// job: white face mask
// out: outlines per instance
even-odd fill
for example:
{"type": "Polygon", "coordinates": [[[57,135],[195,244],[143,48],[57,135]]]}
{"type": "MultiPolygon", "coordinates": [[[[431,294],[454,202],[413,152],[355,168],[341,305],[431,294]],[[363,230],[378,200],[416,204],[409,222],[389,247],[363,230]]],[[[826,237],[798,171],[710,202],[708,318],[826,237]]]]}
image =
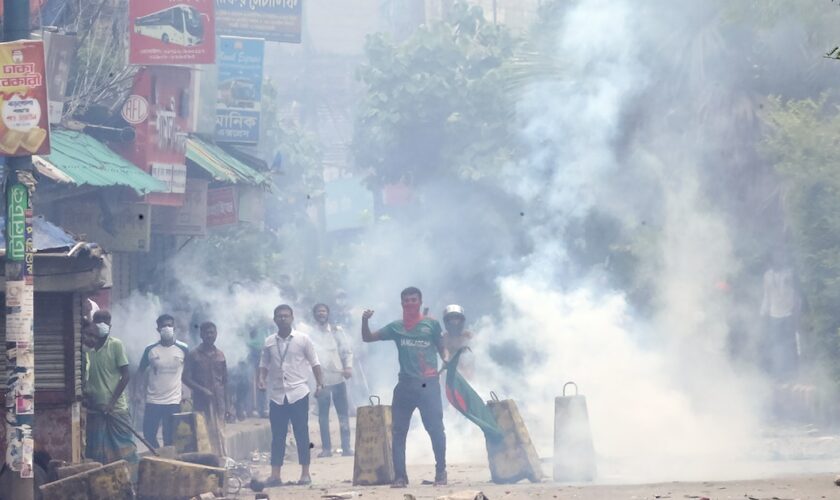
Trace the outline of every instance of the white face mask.
{"type": "Polygon", "coordinates": [[[165,341],[169,341],[173,340],[175,336],[174,327],[170,326],[166,326],[159,329],[161,340],[165,341]]]}
{"type": "Polygon", "coordinates": [[[98,334],[100,338],[105,337],[110,333],[110,327],[111,326],[106,323],[97,323],[96,325],[98,332],[98,334]]]}

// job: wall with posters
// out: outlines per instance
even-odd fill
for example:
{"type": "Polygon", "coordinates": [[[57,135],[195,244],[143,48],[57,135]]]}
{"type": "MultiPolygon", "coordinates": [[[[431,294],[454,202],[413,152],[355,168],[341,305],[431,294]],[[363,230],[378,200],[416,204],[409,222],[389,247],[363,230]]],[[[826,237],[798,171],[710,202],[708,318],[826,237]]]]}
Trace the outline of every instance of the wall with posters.
{"type": "Polygon", "coordinates": [[[42,41],[14,41],[0,44],[0,101],[0,156],[22,156],[35,154],[44,155],[50,152],[47,91],[45,77],[45,65],[44,46],[42,41]]]}
{"type": "Polygon", "coordinates": [[[215,138],[219,142],[258,143],[260,136],[260,109],[263,72],[264,41],[260,39],[233,37],[220,37],[218,59],[218,79],[216,101],[215,138]]]}
{"type": "Polygon", "coordinates": [[[141,69],[136,75],[131,93],[123,107],[123,116],[129,116],[134,123],[136,135],[134,143],[115,144],[113,148],[140,168],[165,182],[169,187],[169,192],[146,194],[145,201],[153,205],[179,206],[183,205],[186,179],[186,141],[192,129],[190,108],[192,101],[190,94],[191,71],[186,68],[155,66],[141,69]]]}
{"type": "Polygon", "coordinates": [[[215,37],[214,0],[193,0],[175,3],[171,0],[129,0],[129,64],[157,65],[213,64],[215,60],[215,37]]]}
{"type": "Polygon", "coordinates": [[[302,0],[262,0],[258,2],[239,0],[216,0],[216,26],[217,34],[228,36],[239,36],[261,38],[271,41],[291,43],[301,43],[302,0]]]}

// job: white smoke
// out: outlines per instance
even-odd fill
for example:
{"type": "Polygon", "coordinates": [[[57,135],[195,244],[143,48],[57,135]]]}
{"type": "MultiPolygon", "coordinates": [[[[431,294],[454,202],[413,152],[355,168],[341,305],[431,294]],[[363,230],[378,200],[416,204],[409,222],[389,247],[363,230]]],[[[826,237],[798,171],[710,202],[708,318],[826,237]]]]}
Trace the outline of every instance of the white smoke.
{"type": "Polygon", "coordinates": [[[565,74],[561,81],[537,84],[524,95],[519,109],[526,122],[523,133],[537,153],[511,171],[518,195],[531,202],[530,211],[539,222],[532,232],[535,250],[523,272],[498,280],[504,305],[499,319],[485,320],[475,348],[478,367],[493,365],[492,345],[516,346],[516,369],[488,370],[480,385],[483,394],[494,388],[517,401],[541,456],[552,456],[553,402],[565,381],[574,380],[588,398],[591,425],[603,480],[657,480],[726,477],[736,474],[733,465],[755,454],[763,385],[750,375],[734,370],[727,354],[727,317],[733,305],[716,285],[738,270],[725,220],[702,195],[697,174],[702,165],[699,143],[716,140],[714,131],[692,130],[703,137],[682,136],[659,125],[663,121],[652,116],[646,129],[627,132],[624,115],[646,91],[655,74],[647,66],[657,55],[643,52],[653,19],[644,19],[635,4],[602,0],[583,0],[570,7],[558,32],[557,52],[565,74]],[[654,315],[641,319],[620,291],[611,290],[597,275],[569,281],[568,241],[564,239],[570,221],[595,209],[621,220],[628,231],[640,230],[651,200],[643,198],[652,191],[661,197],[655,220],[661,233],[642,268],[656,283],[654,315]],[[638,184],[626,183],[629,175],[638,184]]]}

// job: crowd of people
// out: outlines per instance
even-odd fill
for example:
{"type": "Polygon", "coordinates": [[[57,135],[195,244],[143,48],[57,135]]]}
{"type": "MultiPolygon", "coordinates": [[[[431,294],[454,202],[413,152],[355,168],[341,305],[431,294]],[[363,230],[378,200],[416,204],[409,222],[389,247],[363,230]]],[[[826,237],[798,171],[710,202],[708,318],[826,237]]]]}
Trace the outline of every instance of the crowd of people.
{"type": "MultiPolygon", "coordinates": [[[[166,313],[157,317],[158,340],[145,348],[136,373],[142,401],[142,440],[149,448],[174,445],[174,415],[184,410],[185,400],[191,400],[191,411],[203,414],[214,454],[225,457],[224,428],[234,413],[252,412],[268,416],[272,432],[271,453],[272,472],[266,483],[267,487],[281,485],[288,430],[291,425],[301,471],[297,484],[310,484],[311,447],[309,437],[310,399],[315,398],[322,446],[319,458],[333,455],[330,427],[330,411],[333,407],[338,417],[342,456],[352,456],[348,380],[354,376],[354,352],[344,328],[332,321],[328,304],[318,303],[311,308],[314,326],[305,332],[295,327],[295,310],[288,304],[277,305],[273,314],[275,332],[264,338],[250,333],[248,343],[255,344],[230,381],[225,353],[215,344],[219,334],[216,324],[206,320],[199,325],[200,344],[191,349],[176,337],[176,318],[166,313]],[[231,409],[229,386],[238,394],[231,409]]],[[[466,319],[462,307],[453,304],[444,310],[445,333],[439,322],[422,313],[422,292],[413,286],[401,292],[402,318],[374,331],[370,326],[373,310],[365,310],[361,317],[361,338],[362,342],[393,341],[397,348],[400,371],[392,402],[395,488],[408,485],[404,449],[412,415],[416,408],[431,439],[436,463],[435,485],[447,485],[446,448],[440,380],[441,367],[449,360],[449,353],[466,346],[472,335],[464,329],[466,319]]],[[[100,309],[83,322],[84,386],[86,417],[86,457],[106,464],[122,458],[132,463],[138,460],[127,395],[130,373],[125,344],[111,333],[111,313],[100,309]]]]}

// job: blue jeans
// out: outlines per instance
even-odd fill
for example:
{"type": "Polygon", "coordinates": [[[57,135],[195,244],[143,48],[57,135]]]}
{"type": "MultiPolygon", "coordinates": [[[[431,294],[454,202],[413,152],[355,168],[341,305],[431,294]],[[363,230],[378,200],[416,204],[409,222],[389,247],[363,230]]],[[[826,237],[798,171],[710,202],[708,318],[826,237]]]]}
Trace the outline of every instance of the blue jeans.
{"type": "Polygon", "coordinates": [[[174,442],[174,437],[173,414],[178,413],[180,409],[180,404],[153,404],[147,402],[145,405],[145,410],[143,422],[143,434],[145,439],[156,449],[160,447],[157,437],[158,431],[162,425],[164,446],[171,446],[174,442]]]}
{"type": "Polygon", "coordinates": [[[318,403],[319,424],[323,450],[326,451],[331,451],[331,441],[329,417],[329,413],[331,400],[335,407],[339,422],[342,451],[346,453],[351,448],[350,441],[350,432],[348,412],[348,400],[346,383],[342,383],[334,385],[326,386],[317,397],[318,403]]]}

